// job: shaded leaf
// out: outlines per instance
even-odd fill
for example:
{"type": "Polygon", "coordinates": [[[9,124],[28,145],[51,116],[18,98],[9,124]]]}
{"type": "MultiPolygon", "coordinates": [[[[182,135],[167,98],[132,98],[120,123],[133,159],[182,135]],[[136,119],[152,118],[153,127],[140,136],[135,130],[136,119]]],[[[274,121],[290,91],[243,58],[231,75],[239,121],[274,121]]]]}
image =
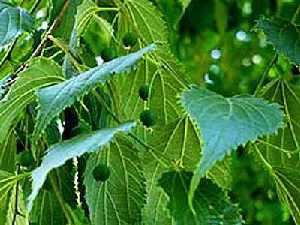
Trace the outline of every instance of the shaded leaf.
{"type": "Polygon", "coordinates": [[[259,28],[266,34],[268,41],[270,41],[278,52],[283,54],[293,63],[300,65],[300,31],[298,26],[291,22],[285,20],[279,19],[269,20],[271,19],[260,19],[257,23],[258,28],[259,28]]]}
{"type": "Polygon", "coordinates": [[[16,139],[13,133],[9,134],[6,139],[0,146],[0,168],[1,170],[5,170],[9,172],[14,172],[16,168],[16,156],[17,148],[16,139]]]}
{"type": "Polygon", "coordinates": [[[176,171],[177,172],[170,172],[163,174],[163,175],[159,182],[160,185],[168,195],[169,197],[168,207],[173,218],[177,225],[201,225],[206,224],[217,225],[221,224],[226,225],[239,225],[243,224],[237,205],[232,204],[226,195],[214,184],[210,181],[205,179],[202,180],[197,188],[193,202],[195,213],[189,208],[188,197],[189,188],[193,175],[192,173],[176,171]]]}
{"type": "Polygon", "coordinates": [[[178,119],[167,125],[159,127],[152,137],[150,135],[148,141],[153,147],[153,149],[147,149],[144,153],[143,166],[147,180],[147,202],[143,211],[143,217],[144,223],[148,225],[171,224],[172,220],[166,209],[166,205],[168,199],[166,195],[157,185],[159,179],[164,172],[168,172],[174,168],[183,168],[188,171],[194,171],[200,159],[200,141],[196,129],[189,119],[188,117],[178,119]]]}

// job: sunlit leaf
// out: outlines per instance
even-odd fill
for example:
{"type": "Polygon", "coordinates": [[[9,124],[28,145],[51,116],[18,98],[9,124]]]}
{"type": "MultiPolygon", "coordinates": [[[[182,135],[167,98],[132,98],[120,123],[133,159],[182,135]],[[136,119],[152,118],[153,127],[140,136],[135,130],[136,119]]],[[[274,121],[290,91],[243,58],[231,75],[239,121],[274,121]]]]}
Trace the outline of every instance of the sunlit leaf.
{"type": "Polygon", "coordinates": [[[275,182],[280,200],[286,204],[290,209],[292,216],[298,225],[300,222],[300,188],[299,190],[300,175],[299,171],[300,167],[300,159],[299,155],[300,151],[300,127],[299,123],[300,119],[299,111],[300,103],[300,91],[299,87],[291,84],[284,80],[274,80],[265,87],[261,92],[261,96],[275,102],[283,105],[287,123],[285,127],[279,130],[278,135],[270,135],[263,139],[259,139],[254,146],[254,149],[258,157],[268,169],[273,177],[275,182]]]}
{"type": "Polygon", "coordinates": [[[9,91],[7,95],[0,101],[0,143],[2,143],[6,138],[9,131],[12,126],[19,118],[28,104],[32,103],[36,98],[35,92],[39,88],[58,83],[64,80],[59,66],[54,62],[48,59],[44,58],[37,58],[32,60],[28,67],[25,71],[20,74],[16,82],[11,86],[9,91]]]}
{"type": "Polygon", "coordinates": [[[120,135],[103,150],[93,155],[88,159],[84,182],[86,189],[86,198],[90,213],[90,219],[93,224],[116,225],[139,224],[141,221],[141,211],[145,201],[146,197],[145,179],[143,175],[142,164],[139,154],[139,150],[129,138],[123,135],[120,135]],[[93,169],[100,163],[107,165],[111,172],[111,173],[107,181],[103,182],[98,182],[93,178],[92,173],[93,169]]]}

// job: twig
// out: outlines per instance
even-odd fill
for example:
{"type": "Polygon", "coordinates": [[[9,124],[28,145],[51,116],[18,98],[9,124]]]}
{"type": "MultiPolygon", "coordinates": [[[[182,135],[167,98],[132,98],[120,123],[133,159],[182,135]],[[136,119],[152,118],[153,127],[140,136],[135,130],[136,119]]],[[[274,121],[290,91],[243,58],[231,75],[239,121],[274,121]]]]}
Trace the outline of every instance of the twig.
{"type": "Polygon", "coordinates": [[[65,0],[64,3],[64,4],[59,14],[53,22],[49,29],[44,35],[40,43],[36,49],[27,61],[24,63],[11,75],[12,81],[10,85],[14,82],[18,75],[20,73],[27,69],[28,66],[30,61],[35,57],[39,55],[43,49],[48,37],[58,25],[60,21],[68,7],[69,3],[69,0],[65,0]]]}

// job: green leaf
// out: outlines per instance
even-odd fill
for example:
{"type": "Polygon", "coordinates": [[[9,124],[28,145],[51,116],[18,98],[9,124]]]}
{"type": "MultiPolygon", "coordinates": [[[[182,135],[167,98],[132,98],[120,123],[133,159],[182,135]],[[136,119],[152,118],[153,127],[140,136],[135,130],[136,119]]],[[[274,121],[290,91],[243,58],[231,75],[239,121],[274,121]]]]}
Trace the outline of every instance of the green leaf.
{"type": "Polygon", "coordinates": [[[226,225],[242,225],[243,223],[238,207],[230,202],[227,196],[223,193],[221,189],[219,188],[209,180],[203,179],[197,188],[193,202],[195,213],[190,209],[188,203],[188,193],[193,174],[188,172],[183,172],[178,171],[165,173],[159,181],[159,184],[168,195],[169,197],[168,207],[172,216],[175,221],[175,224],[180,225],[199,225],[208,224],[217,225],[221,224],[226,225]]]}
{"type": "Polygon", "coordinates": [[[0,168],[1,170],[5,170],[10,172],[14,172],[16,168],[16,156],[17,148],[16,139],[13,133],[11,133],[11,134],[7,136],[5,141],[0,146],[0,168]]]}
{"type": "Polygon", "coordinates": [[[137,31],[139,35],[145,44],[149,43],[158,42],[158,41],[162,42],[166,42],[168,39],[167,31],[164,20],[162,19],[162,15],[159,10],[154,7],[152,3],[146,0],[127,0],[122,4],[120,15],[121,15],[120,20],[123,24],[126,20],[122,16],[127,17],[129,16],[130,21],[127,22],[132,23],[131,26],[136,26],[133,30],[137,31]]]}
{"type": "MultiPolygon", "coordinates": [[[[130,118],[138,119],[142,111],[146,109],[150,109],[156,114],[155,127],[168,124],[178,118],[182,112],[178,107],[178,101],[174,96],[178,95],[187,85],[185,72],[180,64],[170,52],[170,49],[167,43],[168,38],[166,25],[163,19],[161,13],[151,2],[143,0],[129,0],[122,3],[118,3],[120,8],[120,15],[118,19],[118,25],[117,36],[121,39],[129,30],[136,34],[138,39],[138,46],[141,47],[151,42],[164,43],[158,46],[158,50],[154,52],[153,57],[147,56],[144,60],[130,76],[126,77],[119,77],[112,86],[114,93],[110,93],[113,97],[114,104],[116,105],[116,111],[121,119],[126,120],[130,118]],[[145,85],[149,85],[149,96],[148,101],[144,102],[139,96],[139,89],[145,85]]],[[[141,131],[142,138],[145,136],[145,132],[141,131]]]]}
{"type": "Polygon", "coordinates": [[[255,140],[260,136],[275,133],[282,125],[283,115],[278,104],[269,104],[261,99],[246,95],[242,96],[235,96],[230,98],[226,98],[208,90],[195,87],[191,87],[191,88],[182,93],[181,101],[185,109],[189,115],[195,122],[199,128],[204,141],[203,153],[203,157],[201,160],[199,173],[203,175],[213,166],[216,161],[223,159],[225,155],[242,144],[255,140]]]}
{"type": "Polygon", "coordinates": [[[182,112],[178,107],[178,101],[174,96],[178,95],[187,85],[186,74],[181,65],[171,53],[167,41],[168,40],[167,29],[161,13],[151,2],[144,0],[131,0],[123,2],[120,8],[119,24],[117,32],[120,39],[130,30],[138,36],[138,46],[140,47],[153,42],[164,43],[158,46],[158,50],[154,52],[153,57],[147,56],[144,60],[130,76],[126,77],[119,77],[114,86],[115,97],[113,99],[117,107],[116,111],[120,113],[118,116],[125,120],[129,118],[134,118],[138,119],[141,112],[145,109],[151,109],[157,116],[155,125],[159,126],[168,124],[178,118],[182,112]],[[149,100],[145,103],[139,96],[139,89],[146,84],[149,86],[149,100]]]}
{"type": "Polygon", "coordinates": [[[300,105],[300,90],[299,86],[291,84],[284,80],[274,80],[265,87],[260,93],[263,97],[272,101],[283,105],[287,123],[285,127],[280,129],[277,135],[271,135],[257,141],[253,146],[258,157],[270,172],[273,177],[276,184],[278,194],[282,202],[288,206],[294,219],[296,224],[300,224],[300,182],[300,175],[299,171],[300,167],[300,158],[299,154],[300,148],[300,127],[299,123],[300,119],[299,109],[300,105]]]}
{"type": "Polygon", "coordinates": [[[27,204],[28,211],[31,211],[33,202],[36,197],[46,178],[48,173],[53,169],[62,166],[67,160],[83,155],[84,153],[97,151],[106,144],[110,142],[114,135],[120,131],[128,132],[131,128],[135,126],[135,123],[130,122],[122,124],[118,127],[99,130],[88,134],[77,136],[71,139],[54,145],[49,148],[40,166],[32,172],[32,191],[28,199],[28,206],[27,204]]]}
{"type": "Polygon", "coordinates": [[[7,95],[0,101],[0,143],[3,143],[5,140],[11,127],[14,125],[21,115],[28,104],[32,103],[36,98],[35,91],[39,88],[58,83],[64,80],[63,79],[61,69],[56,63],[50,60],[41,57],[36,59],[32,60],[28,67],[28,69],[23,72],[19,74],[17,81],[11,86],[9,91],[7,95]]]}
{"type": "MultiPolygon", "coordinates": [[[[201,142],[196,127],[187,116],[186,117],[177,119],[169,124],[164,126],[160,126],[147,140],[152,147],[152,149],[147,149],[143,154],[143,166],[145,175],[147,182],[147,202],[143,210],[143,221],[148,225],[171,224],[171,218],[166,211],[167,197],[165,193],[157,185],[158,181],[162,174],[174,169],[183,169],[186,171],[192,172],[196,169],[200,159],[201,142]]],[[[207,176],[224,189],[229,189],[231,183],[230,168],[230,161],[228,157],[226,160],[216,163],[207,176]]]]}
{"type": "Polygon", "coordinates": [[[89,208],[91,224],[113,225],[119,225],[140,224],[141,215],[141,211],[145,201],[146,196],[145,183],[145,179],[142,172],[142,163],[139,154],[139,150],[134,142],[133,142],[125,136],[118,135],[112,143],[100,152],[93,155],[88,159],[85,175],[84,183],[86,187],[86,198],[89,208]],[[93,170],[100,162],[108,166],[111,172],[110,176],[106,182],[98,182],[93,178],[92,173],[93,170]]]}
{"type": "Polygon", "coordinates": [[[57,38],[63,39],[65,41],[69,41],[71,37],[70,34],[72,32],[74,25],[77,11],[77,7],[81,4],[82,0],[73,0],[66,3],[65,1],[57,0],[52,0],[50,3],[52,7],[51,6],[50,20],[51,22],[55,20],[59,15],[64,6],[64,4],[67,4],[66,9],[64,13],[60,19],[60,23],[59,23],[57,28],[53,31],[53,35],[57,38]]]}
{"type": "Polygon", "coordinates": [[[132,66],[146,53],[154,50],[155,45],[149,45],[149,46],[138,51],[130,54],[126,56],[120,57],[102,65],[91,69],[90,70],[59,84],[38,90],[37,94],[40,107],[34,132],[33,136],[37,141],[37,139],[45,129],[50,122],[61,112],[67,107],[72,105],[75,101],[87,94],[90,90],[92,88],[99,84],[103,84],[115,74],[127,71],[132,66]]]}
{"type": "Polygon", "coordinates": [[[86,216],[85,217],[85,212],[80,208],[72,209],[70,206],[66,205],[66,207],[68,211],[71,216],[72,222],[71,224],[69,223],[68,225],[90,225],[90,223],[86,216]]]}
{"type": "Polygon", "coordinates": [[[3,225],[12,225],[10,224],[19,225],[29,225],[29,220],[28,215],[26,212],[25,201],[23,196],[23,192],[19,186],[15,185],[8,196],[9,196],[8,210],[6,216],[6,223],[3,225]],[[17,201],[17,206],[16,204],[17,201]],[[18,212],[17,214],[15,213],[18,212]]]}
{"type": "MultiPolygon", "coordinates": [[[[92,22],[96,23],[99,27],[97,28],[101,29],[101,32],[98,31],[97,33],[101,33],[101,35],[104,35],[104,32],[107,36],[111,36],[113,32],[113,28],[105,19],[98,16],[97,13],[99,11],[99,7],[91,0],[84,0],[77,8],[77,12],[69,44],[69,49],[73,55],[67,54],[65,58],[64,65],[64,71],[67,78],[77,75],[78,71],[75,65],[72,65],[72,56],[76,56],[80,59],[79,51],[80,53],[80,37],[85,33],[89,26],[92,22]]],[[[92,42],[90,46],[94,46],[94,42],[92,42]]]]}
{"type": "Polygon", "coordinates": [[[33,19],[25,10],[20,8],[14,7],[12,5],[5,1],[1,0],[0,3],[0,19],[1,17],[0,26],[0,47],[5,45],[8,44],[19,36],[26,31],[31,31],[33,27],[33,23],[34,23],[33,19]]]}
{"type": "Polygon", "coordinates": [[[156,0],[158,7],[162,12],[169,26],[171,26],[176,30],[178,24],[186,9],[190,2],[190,0],[156,0]]]}
{"type": "Polygon", "coordinates": [[[84,33],[85,30],[91,21],[94,20],[98,21],[102,26],[103,24],[105,28],[111,35],[113,31],[113,29],[109,23],[104,19],[98,16],[97,13],[98,11],[99,13],[99,7],[91,0],[84,0],[83,2],[77,9],[76,21],[75,25],[77,32],[77,33],[79,36],[84,33]]]}
{"type": "Polygon", "coordinates": [[[39,224],[47,224],[51,225],[62,224],[66,224],[70,219],[72,213],[68,210],[66,210],[67,206],[71,206],[74,208],[76,205],[76,198],[74,186],[74,180],[75,170],[72,161],[68,161],[64,166],[53,170],[49,173],[47,179],[35,200],[32,209],[30,213],[30,218],[31,222],[39,224]]]}
{"type": "Polygon", "coordinates": [[[291,22],[285,20],[279,19],[275,19],[271,20],[262,18],[263,19],[258,20],[257,25],[267,36],[267,40],[271,42],[274,46],[278,52],[283,54],[293,63],[300,65],[300,31],[298,26],[291,22]]]}
{"type": "Polygon", "coordinates": [[[192,181],[191,190],[191,198],[202,177],[218,161],[223,159],[228,153],[242,144],[255,140],[260,136],[274,133],[282,126],[283,114],[280,110],[278,104],[269,104],[261,99],[246,95],[227,98],[205,89],[201,89],[196,87],[192,87],[181,94],[181,101],[183,106],[190,116],[195,122],[200,130],[201,135],[204,141],[201,161],[192,181]]]}
{"type": "Polygon", "coordinates": [[[35,201],[33,205],[33,208],[30,214],[31,216],[31,222],[39,224],[47,224],[51,225],[60,224],[66,224],[66,220],[60,206],[58,201],[53,191],[41,190],[35,201]]]}
{"type": "Polygon", "coordinates": [[[157,185],[159,179],[163,173],[168,171],[173,168],[183,168],[188,171],[194,171],[200,159],[200,141],[198,137],[197,131],[191,122],[188,117],[178,119],[167,125],[159,127],[152,137],[148,141],[154,149],[148,149],[144,152],[143,165],[147,182],[147,202],[143,211],[143,221],[148,225],[171,224],[171,219],[166,211],[167,197],[166,195],[157,185]]]}
{"type": "MultiPolygon", "coordinates": [[[[17,184],[18,182],[28,176],[28,174],[15,175],[11,173],[4,170],[0,170],[0,200],[1,204],[0,211],[0,220],[1,224],[7,225],[12,224],[12,222],[15,212],[15,207],[16,207],[15,203],[17,190],[16,189],[18,185],[17,184]]],[[[23,194],[19,188],[18,191],[18,195],[19,203],[18,207],[19,211],[25,215],[26,215],[25,208],[22,206],[26,205],[24,203],[24,199],[22,198],[23,194]]],[[[23,217],[19,215],[18,215],[16,219],[17,225],[23,225],[28,224],[27,219],[27,217],[23,217]]]]}
{"type": "Polygon", "coordinates": [[[157,65],[147,58],[140,64],[136,71],[133,71],[128,77],[118,77],[114,85],[114,95],[119,96],[114,99],[118,108],[119,116],[122,120],[127,120],[130,118],[135,119],[139,119],[140,114],[144,109],[149,109],[156,114],[155,126],[160,126],[168,124],[178,118],[182,112],[178,106],[178,101],[174,96],[178,95],[180,91],[184,89],[186,82],[184,79],[184,74],[176,64],[176,61],[172,59],[168,54],[166,57],[161,59],[161,65],[157,65]],[[144,102],[139,96],[139,89],[146,84],[149,86],[149,94],[148,101],[144,102]]]}
{"type": "Polygon", "coordinates": [[[223,160],[216,163],[208,172],[208,177],[212,179],[211,180],[221,188],[226,190],[230,190],[231,188],[232,182],[234,178],[232,176],[232,171],[231,167],[232,163],[231,157],[228,156],[223,159],[223,160]]]}

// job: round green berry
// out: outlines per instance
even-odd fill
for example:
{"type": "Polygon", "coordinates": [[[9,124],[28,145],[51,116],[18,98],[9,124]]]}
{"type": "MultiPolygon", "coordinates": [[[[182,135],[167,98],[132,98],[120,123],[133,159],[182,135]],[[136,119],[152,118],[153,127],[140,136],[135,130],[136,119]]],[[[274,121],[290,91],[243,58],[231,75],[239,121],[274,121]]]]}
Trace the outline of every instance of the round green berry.
{"type": "Polygon", "coordinates": [[[99,165],[95,167],[92,173],[95,180],[98,181],[104,182],[108,179],[110,175],[110,171],[109,167],[108,167],[104,164],[99,164],[99,165]]]}
{"type": "Polygon", "coordinates": [[[122,39],[122,41],[124,45],[126,48],[130,48],[136,45],[137,41],[137,37],[134,33],[130,32],[126,34],[125,34],[122,39]]]}
{"type": "Polygon", "coordinates": [[[150,110],[144,110],[140,115],[140,120],[144,126],[149,127],[153,126],[155,123],[156,117],[155,113],[150,110]]]}
{"type": "Polygon", "coordinates": [[[141,99],[145,101],[148,100],[149,94],[149,87],[148,85],[144,85],[140,87],[139,91],[139,95],[141,99]]]}
{"type": "Polygon", "coordinates": [[[115,58],[116,57],[115,52],[112,48],[106,48],[102,50],[101,53],[101,57],[103,60],[105,62],[109,61],[115,58]]]}
{"type": "Polygon", "coordinates": [[[21,152],[20,155],[20,165],[25,167],[29,167],[29,166],[33,165],[34,161],[34,159],[31,152],[29,151],[23,151],[25,152],[21,152]]]}

